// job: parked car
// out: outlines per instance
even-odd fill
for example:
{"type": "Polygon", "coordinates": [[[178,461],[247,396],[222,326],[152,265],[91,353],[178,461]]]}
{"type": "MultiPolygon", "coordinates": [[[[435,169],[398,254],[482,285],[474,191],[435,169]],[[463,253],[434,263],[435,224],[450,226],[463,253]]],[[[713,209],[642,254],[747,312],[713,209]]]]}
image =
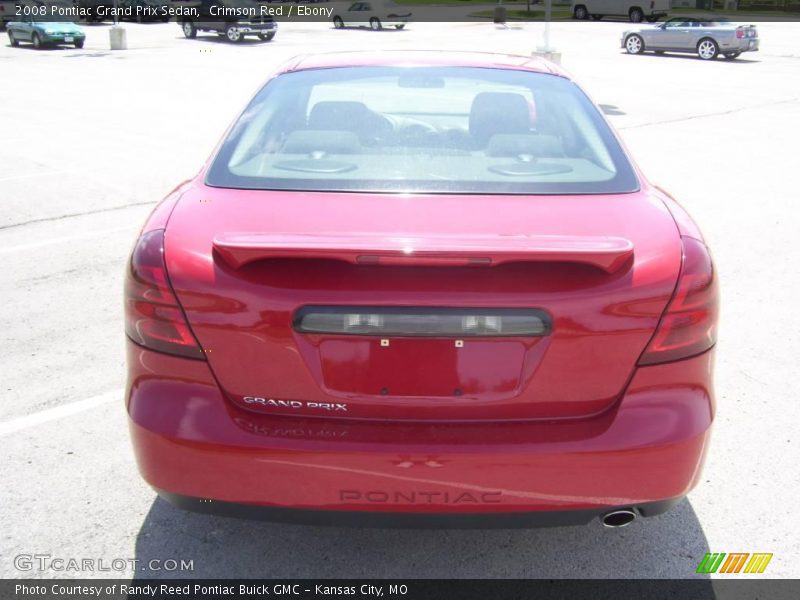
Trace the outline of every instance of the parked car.
{"type": "Polygon", "coordinates": [[[541,59],[496,54],[388,51],[312,55],[288,61],[256,94],[200,173],[171,192],[148,217],[128,263],[125,290],[128,377],[126,405],[140,473],[163,497],[187,509],[319,523],[477,525],[527,525],[586,523],[597,516],[609,527],[669,510],[698,482],[715,409],[712,377],[718,306],[717,278],[706,243],[696,225],[673,198],[644,178],[599,110],[565,72],[541,59]]]}
{"type": "Polygon", "coordinates": [[[271,41],[277,33],[277,25],[271,16],[261,16],[259,4],[251,0],[189,0],[180,2],[178,6],[193,7],[197,10],[198,17],[193,17],[188,14],[176,17],[185,37],[191,39],[196,37],[198,31],[215,33],[234,43],[243,41],[246,36],[255,36],[264,41],[271,41]],[[247,12],[251,10],[255,12],[256,17],[247,12]],[[235,11],[241,11],[238,15],[235,11]]]}
{"type": "Polygon", "coordinates": [[[575,19],[583,20],[590,18],[597,20],[610,16],[627,18],[632,22],[638,23],[646,20],[653,22],[667,15],[671,5],[670,0],[572,0],[572,14],[575,19]]]}
{"type": "Polygon", "coordinates": [[[36,21],[32,16],[23,16],[18,20],[9,22],[6,28],[11,46],[19,46],[20,42],[30,42],[37,50],[43,47],[68,44],[81,49],[85,41],[85,35],[79,26],[71,22],[36,21]]]}
{"type": "Polygon", "coordinates": [[[756,25],[738,25],[731,22],[681,17],[671,19],[659,25],[625,31],[621,37],[621,47],[631,54],[640,54],[646,51],[696,53],[701,59],[712,60],[721,54],[727,59],[735,59],[745,52],[759,51],[759,39],[756,25]]]}
{"type": "Polygon", "coordinates": [[[386,26],[393,26],[397,29],[403,29],[412,16],[412,12],[406,8],[390,0],[371,0],[369,1],[358,1],[351,4],[346,10],[335,13],[332,18],[334,26],[338,29],[342,29],[346,27],[369,27],[374,30],[379,30],[386,26]]]}

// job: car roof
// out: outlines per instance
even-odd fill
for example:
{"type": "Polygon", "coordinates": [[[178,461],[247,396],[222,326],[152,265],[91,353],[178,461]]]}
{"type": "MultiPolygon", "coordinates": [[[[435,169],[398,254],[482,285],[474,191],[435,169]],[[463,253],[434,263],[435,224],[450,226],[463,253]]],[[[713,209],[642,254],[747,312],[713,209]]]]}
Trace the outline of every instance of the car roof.
{"type": "Polygon", "coordinates": [[[537,57],[493,53],[446,51],[413,51],[403,50],[397,51],[387,50],[385,51],[349,51],[300,56],[296,57],[285,64],[279,73],[285,73],[305,70],[350,67],[381,66],[432,66],[471,67],[529,71],[556,75],[569,78],[567,74],[553,63],[537,57]]]}

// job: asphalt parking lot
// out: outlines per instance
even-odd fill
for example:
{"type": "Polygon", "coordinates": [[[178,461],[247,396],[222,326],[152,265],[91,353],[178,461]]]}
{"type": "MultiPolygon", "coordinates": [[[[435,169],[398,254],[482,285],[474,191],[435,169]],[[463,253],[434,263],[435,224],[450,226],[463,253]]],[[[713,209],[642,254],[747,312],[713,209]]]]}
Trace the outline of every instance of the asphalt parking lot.
{"type": "Polygon", "coordinates": [[[124,378],[122,284],[125,261],[144,218],[159,198],[198,169],[231,119],[278,62],[298,54],[339,50],[394,48],[475,49],[527,54],[542,41],[543,23],[499,27],[487,22],[468,24],[415,23],[402,31],[337,31],[325,24],[283,24],[274,42],[231,45],[209,35],[186,41],[175,24],[128,24],[128,51],[108,51],[108,24],[89,26],[85,48],[37,51],[0,44],[0,338],[4,352],[0,367],[0,521],[0,576],[50,577],[53,571],[27,570],[13,559],[20,554],[49,554],[67,558],[140,559],[139,570],[83,572],[81,576],[314,577],[692,577],[705,552],[773,552],[770,577],[800,577],[800,545],[797,520],[800,390],[794,372],[799,355],[800,175],[795,161],[800,122],[800,23],[759,23],[763,50],[732,61],[705,62],[689,56],[627,56],[618,47],[623,23],[560,23],[552,27],[552,42],[563,54],[563,64],[603,107],[646,173],[678,198],[701,225],[715,254],[724,298],[717,361],[718,417],[701,485],[671,513],[612,531],[598,525],[538,530],[454,531],[356,530],[248,522],[184,513],[159,500],[138,476],[130,448],[123,405],[124,378]],[[168,572],[147,566],[152,559],[192,559],[192,572],[168,572]]]}

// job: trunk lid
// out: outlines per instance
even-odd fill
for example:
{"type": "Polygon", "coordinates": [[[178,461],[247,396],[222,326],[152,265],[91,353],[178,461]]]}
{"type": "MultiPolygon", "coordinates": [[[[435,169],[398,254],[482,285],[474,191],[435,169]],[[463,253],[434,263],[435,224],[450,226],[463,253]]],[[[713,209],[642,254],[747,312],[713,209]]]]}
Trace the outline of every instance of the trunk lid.
{"type": "Polygon", "coordinates": [[[394,420],[500,420],[583,417],[611,407],[624,389],[672,293],[680,267],[681,245],[676,226],[661,200],[646,193],[586,196],[479,196],[368,194],[232,190],[197,186],[182,197],[171,216],[165,239],[167,268],[174,290],[224,392],[234,404],[264,413],[327,417],[394,420]],[[306,330],[298,325],[305,311],[312,310],[367,313],[365,318],[398,323],[427,318],[433,329],[443,323],[495,323],[506,315],[541,316],[543,326],[533,334],[491,330],[478,335],[447,333],[423,335],[360,329],[344,331],[306,330]]]}

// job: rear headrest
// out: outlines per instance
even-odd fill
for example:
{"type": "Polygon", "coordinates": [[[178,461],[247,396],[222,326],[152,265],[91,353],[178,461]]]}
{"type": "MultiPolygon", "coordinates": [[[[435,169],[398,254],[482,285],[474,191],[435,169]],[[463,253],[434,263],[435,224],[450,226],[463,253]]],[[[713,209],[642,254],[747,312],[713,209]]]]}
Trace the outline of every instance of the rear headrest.
{"type": "Polygon", "coordinates": [[[484,147],[488,142],[491,136],[497,134],[524,134],[530,132],[531,124],[528,102],[522,94],[499,92],[483,92],[476,95],[472,104],[469,120],[469,132],[480,147],[484,147]]]}
{"type": "Polygon", "coordinates": [[[308,128],[320,130],[340,130],[345,126],[357,127],[366,118],[372,114],[364,103],[352,101],[323,101],[316,103],[312,108],[308,120],[308,128]]]}
{"type": "Polygon", "coordinates": [[[486,155],[491,156],[506,156],[531,155],[535,157],[564,157],[564,152],[561,140],[557,136],[542,134],[496,134],[491,137],[487,146],[486,155]]]}
{"type": "Polygon", "coordinates": [[[281,149],[281,153],[302,154],[310,154],[314,152],[324,152],[330,154],[361,154],[361,145],[356,134],[350,131],[320,130],[295,130],[288,135],[281,149]]]}

